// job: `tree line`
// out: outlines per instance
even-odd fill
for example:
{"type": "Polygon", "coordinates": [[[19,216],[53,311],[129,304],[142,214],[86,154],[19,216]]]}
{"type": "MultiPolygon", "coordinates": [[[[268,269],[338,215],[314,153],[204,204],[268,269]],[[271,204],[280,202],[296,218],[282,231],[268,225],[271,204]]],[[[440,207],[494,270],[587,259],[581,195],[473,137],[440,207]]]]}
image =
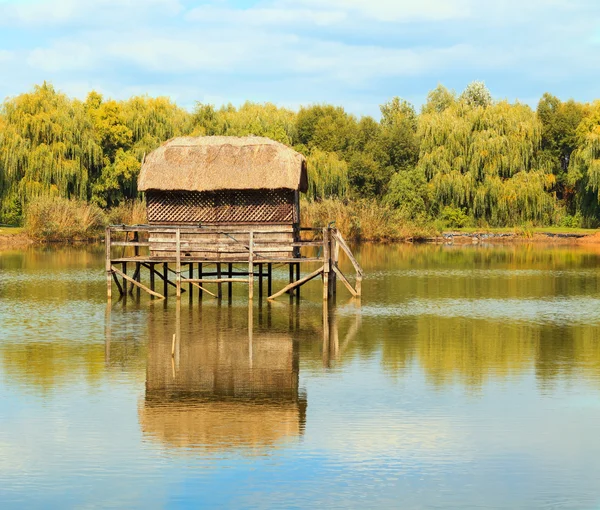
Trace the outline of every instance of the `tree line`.
{"type": "Polygon", "coordinates": [[[219,107],[198,103],[191,113],[164,97],[137,96],[121,101],[107,99],[92,90],[84,101],[68,97],[46,82],[23,94],[6,99],[0,109],[0,224],[20,224],[28,206],[41,197],[62,197],[91,202],[107,210],[139,197],[135,184],[143,156],[173,136],[231,135],[236,136],[253,135],[269,137],[295,148],[307,157],[310,185],[306,198],[313,203],[329,199],[345,203],[368,202],[395,210],[394,218],[417,224],[442,224],[448,227],[472,226],[559,225],[567,227],[596,227],[599,222],[600,166],[600,101],[589,103],[562,101],[546,92],[534,110],[526,104],[493,99],[483,82],[472,82],[460,95],[440,85],[429,93],[419,112],[408,102],[396,97],[382,105],[380,120],[367,116],[358,118],[338,106],[320,104],[303,107],[296,111],[269,104],[249,103],[219,107]]]}

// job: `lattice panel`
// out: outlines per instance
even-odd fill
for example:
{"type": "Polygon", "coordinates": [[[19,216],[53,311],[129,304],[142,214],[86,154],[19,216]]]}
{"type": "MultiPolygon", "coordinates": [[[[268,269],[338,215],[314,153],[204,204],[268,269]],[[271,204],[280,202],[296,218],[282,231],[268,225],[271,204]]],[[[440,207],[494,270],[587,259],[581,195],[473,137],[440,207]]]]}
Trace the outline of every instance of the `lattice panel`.
{"type": "Polygon", "coordinates": [[[298,223],[294,199],[295,195],[293,191],[283,190],[253,190],[250,191],[190,192],[170,191],[150,191],[146,193],[148,219],[150,223],[298,223]]]}

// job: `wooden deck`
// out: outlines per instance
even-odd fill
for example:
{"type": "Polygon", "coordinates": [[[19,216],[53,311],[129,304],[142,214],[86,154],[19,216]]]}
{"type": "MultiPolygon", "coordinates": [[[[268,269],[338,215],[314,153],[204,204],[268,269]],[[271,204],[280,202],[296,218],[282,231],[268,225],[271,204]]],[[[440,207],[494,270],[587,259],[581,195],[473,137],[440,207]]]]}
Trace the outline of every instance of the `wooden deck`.
{"type": "Polygon", "coordinates": [[[223,284],[227,285],[228,295],[231,299],[233,283],[248,284],[248,300],[254,299],[254,282],[258,278],[258,298],[263,298],[263,280],[267,279],[267,299],[272,300],[286,293],[299,299],[301,286],[320,276],[323,284],[323,301],[327,300],[336,294],[338,277],[353,297],[360,297],[363,271],[339,231],[331,227],[322,229],[302,228],[297,230],[295,239],[291,238],[289,229],[279,231],[275,228],[258,228],[254,226],[222,229],[217,227],[137,225],[133,226],[117,225],[106,228],[106,260],[107,296],[111,300],[113,282],[122,297],[133,293],[134,289],[147,292],[153,298],[164,299],[168,297],[169,286],[174,288],[178,300],[187,291],[191,302],[196,289],[200,301],[205,293],[217,299],[223,298],[223,284]],[[273,293],[272,267],[288,265],[289,284],[273,293]],[[341,251],[348,257],[356,273],[354,285],[345,277],[338,264],[341,251]],[[302,276],[302,264],[315,264],[320,267],[302,276]],[[142,271],[148,271],[149,286],[142,283],[142,271]],[[162,281],[162,289],[157,290],[156,278],[162,281]],[[134,272],[128,275],[128,264],[133,264],[134,272]],[[216,284],[212,291],[206,288],[216,284]],[[301,240],[303,234],[307,239],[301,240]]]}

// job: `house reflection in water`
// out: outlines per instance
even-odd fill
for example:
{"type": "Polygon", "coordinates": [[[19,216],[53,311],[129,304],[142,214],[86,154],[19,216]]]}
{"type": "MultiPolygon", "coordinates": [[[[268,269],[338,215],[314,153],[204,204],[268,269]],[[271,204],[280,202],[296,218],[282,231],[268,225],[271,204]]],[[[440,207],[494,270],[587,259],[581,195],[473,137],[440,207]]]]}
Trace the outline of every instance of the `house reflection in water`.
{"type": "MultiPolygon", "coordinates": [[[[305,395],[299,390],[299,362],[298,341],[293,332],[282,329],[253,330],[246,320],[239,321],[241,312],[223,311],[220,307],[192,317],[192,311],[182,319],[179,307],[172,321],[167,313],[150,315],[145,400],[139,405],[139,420],[144,435],[171,447],[196,448],[211,450],[243,449],[250,453],[294,440],[303,435],[307,404],[305,395]]],[[[253,324],[251,308],[249,322],[253,324]]]]}

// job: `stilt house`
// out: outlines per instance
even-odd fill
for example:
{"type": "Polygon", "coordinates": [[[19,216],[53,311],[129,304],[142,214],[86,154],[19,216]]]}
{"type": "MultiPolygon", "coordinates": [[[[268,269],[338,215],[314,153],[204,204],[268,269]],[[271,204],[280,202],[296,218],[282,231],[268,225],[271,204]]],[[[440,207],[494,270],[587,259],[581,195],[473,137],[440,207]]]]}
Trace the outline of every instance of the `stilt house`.
{"type": "MultiPolygon", "coordinates": [[[[243,230],[260,230],[254,241],[268,247],[270,242],[281,245],[287,241],[289,246],[299,238],[298,232],[300,219],[299,194],[306,191],[308,186],[306,160],[301,154],[282,144],[263,137],[216,137],[181,137],[170,140],[145,158],[139,175],[138,190],[146,193],[148,221],[150,225],[182,225],[208,227],[218,227],[219,231],[236,231],[235,239],[245,243],[243,230]]],[[[164,242],[168,241],[172,246],[173,239],[162,235],[149,238],[151,256],[165,256],[164,242]]],[[[234,254],[202,252],[198,253],[191,248],[181,255],[187,257],[201,256],[205,259],[232,260],[236,258],[234,254]]],[[[193,243],[196,236],[192,233],[182,233],[182,243],[193,243]]],[[[293,257],[293,251],[273,253],[276,257],[293,257]]],[[[222,237],[215,236],[214,242],[222,242],[222,237]]],[[[202,236],[202,241],[205,245],[208,237],[202,236]]]]}
{"type": "Polygon", "coordinates": [[[308,191],[307,162],[301,154],[282,144],[263,137],[179,137],[165,143],[146,157],[142,164],[137,188],[146,194],[148,225],[111,225],[106,230],[106,262],[107,296],[111,298],[113,280],[121,297],[132,293],[133,287],[148,292],[152,297],[166,298],[170,286],[176,287],[177,298],[181,298],[182,285],[188,285],[190,300],[193,296],[192,287],[221,299],[223,282],[227,284],[230,299],[232,295],[232,283],[248,283],[248,298],[253,300],[255,275],[259,281],[259,299],[263,292],[263,275],[267,278],[268,299],[274,299],[286,293],[299,299],[301,286],[320,275],[323,282],[323,300],[335,294],[337,276],[354,297],[361,295],[362,271],[339,231],[331,225],[318,228],[300,226],[300,193],[308,191]],[[274,264],[289,267],[289,285],[272,294],[272,269],[274,264]],[[350,259],[356,272],[356,283],[354,288],[341,272],[338,263],[340,249],[350,259]],[[301,275],[300,264],[315,264],[319,267],[305,276],[301,275]],[[141,282],[142,268],[149,270],[150,288],[141,282]],[[155,276],[163,281],[163,294],[156,291],[155,276]],[[207,291],[206,284],[217,284],[217,294],[207,291]],[[133,275],[127,274],[127,263],[136,265],[133,275]],[[114,256],[116,247],[122,248],[120,256],[114,256]],[[226,263],[227,273],[223,274],[222,263],[226,263]],[[301,230],[307,234],[304,240],[300,235],[301,230]],[[175,275],[175,282],[169,279],[171,274],[175,275]],[[194,265],[199,273],[194,277],[194,265]],[[126,239],[113,238],[113,234],[126,239]],[[156,269],[162,266],[162,274],[156,269]]]}

